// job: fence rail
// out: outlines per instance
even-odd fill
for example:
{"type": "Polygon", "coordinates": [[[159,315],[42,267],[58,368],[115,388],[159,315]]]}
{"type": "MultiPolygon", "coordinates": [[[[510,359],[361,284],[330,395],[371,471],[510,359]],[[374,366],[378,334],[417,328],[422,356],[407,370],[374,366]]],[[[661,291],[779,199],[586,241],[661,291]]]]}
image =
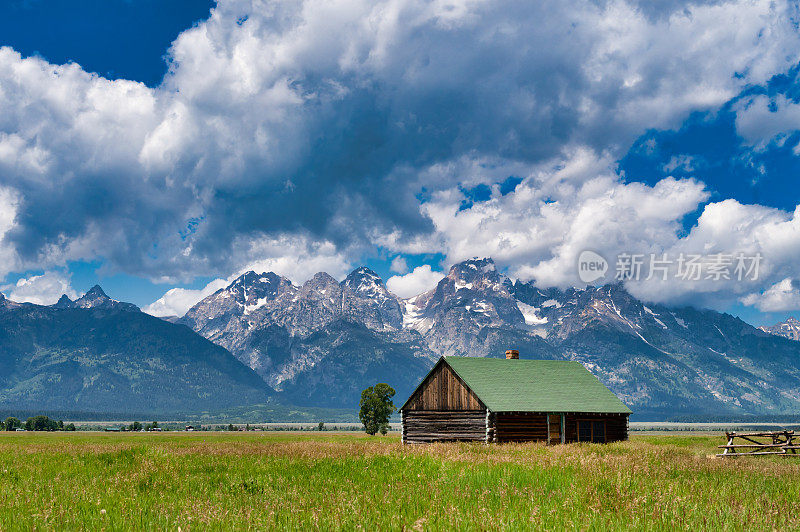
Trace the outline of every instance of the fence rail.
{"type": "Polygon", "coordinates": [[[728,457],[771,455],[791,456],[800,457],[800,440],[796,439],[793,431],[786,430],[782,431],[739,433],[735,432],[726,432],[727,444],[718,446],[723,452],[715,456],[728,457]]]}

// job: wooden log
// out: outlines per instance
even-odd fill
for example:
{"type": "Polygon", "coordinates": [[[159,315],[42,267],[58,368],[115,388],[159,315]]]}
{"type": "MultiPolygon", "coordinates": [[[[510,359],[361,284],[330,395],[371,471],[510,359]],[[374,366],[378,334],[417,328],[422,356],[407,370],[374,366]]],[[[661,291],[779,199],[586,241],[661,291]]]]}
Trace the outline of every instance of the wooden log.
{"type": "Polygon", "coordinates": [[[736,437],[771,437],[774,435],[779,435],[794,436],[794,430],[786,430],[784,431],[755,432],[746,433],[732,432],[727,432],[725,433],[727,437],[735,436],[736,437]]]}
{"type": "Polygon", "coordinates": [[[738,444],[718,445],[717,448],[800,448],[800,446],[788,446],[782,443],[777,444],[738,444]]]}
{"type": "Polygon", "coordinates": [[[788,456],[789,457],[800,457],[800,454],[795,454],[775,451],[771,452],[765,452],[758,452],[736,453],[724,453],[718,454],[715,456],[726,457],[741,457],[763,455],[788,456]]]}

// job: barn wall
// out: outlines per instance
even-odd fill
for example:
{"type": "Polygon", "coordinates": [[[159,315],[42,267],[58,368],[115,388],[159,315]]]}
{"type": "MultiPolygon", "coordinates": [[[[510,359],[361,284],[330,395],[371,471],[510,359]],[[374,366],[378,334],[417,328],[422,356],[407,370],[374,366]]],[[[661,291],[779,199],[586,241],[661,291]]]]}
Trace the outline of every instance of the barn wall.
{"type": "Polygon", "coordinates": [[[402,437],[404,443],[425,443],[429,442],[462,440],[467,441],[486,441],[487,432],[486,427],[486,410],[458,411],[430,411],[408,410],[404,409],[402,413],[402,437]]]}
{"type": "Polygon", "coordinates": [[[608,442],[628,440],[628,415],[620,414],[567,414],[565,420],[566,428],[565,432],[566,438],[566,442],[578,442],[578,427],[577,420],[602,420],[606,422],[606,441],[608,442]]]}
{"type": "Polygon", "coordinates": [[[440,363],[436,369],[430,374],[409,400],[403,409],[405,411],[474,411],[485,410],[475,394],[465,386],[452,369],[446,363],[440,363]]]}
{"type": "Polygon", "coordinates": [[[494,422],[493,427],[493,441],[500,442],[527,441],[547,441],[548,435],[548,424],[547,415],[543,413],[497,413],[492,416],[494,422]]]}
{"type": "MultiPolygon", "coordinates": [[[[490,441],[501,442],[528,441],[548,441],[548,429],[550,433],[550,443],[555,444],[561,442],[560,414],[528,413],[519,412],[517,413],[493,413],[489,415],[490,421],[488,430],[491,436],[490,441]]],[[[565,443],[578,442],[578,420],[592,421],[596,420],[605,422],[605,436],[607,442],[626,440],[628,436],[628,416],[613,414],[565,414],[565,443]]]]}

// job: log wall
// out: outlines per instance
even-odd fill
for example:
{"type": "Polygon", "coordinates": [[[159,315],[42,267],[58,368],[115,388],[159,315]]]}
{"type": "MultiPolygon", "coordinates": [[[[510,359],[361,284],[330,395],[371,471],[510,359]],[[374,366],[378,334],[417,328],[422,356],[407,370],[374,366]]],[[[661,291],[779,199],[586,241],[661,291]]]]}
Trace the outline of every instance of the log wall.
{"type": "Polygon", "coordinates": [[[448,365],[441,362],[420,386],[404,407],[404,411],[473,411],[486,410],[475,394],[468,388],[448,365]]]}
{"type": "MultiPolygon", "coordinates": [[[[500,442],[540,441],[547,442],[549,433],[549,443],[554,444],[561,443],[561,414],[514,412],[516,413],[489,413],[488,436],[487,441],[500,442]]],[[[604,421],[606,442],[628,440],[628,416],[616,414],[564,414],[564,443],[578,442],[578,421],[604,421]]]]}
{"type": "Polygon", "coordinates": [[[565,418],[566,426],[565,436],[568,443],[574,442],[578,442],[578,420],[587,420],[585,421],[600,420],[605,421],[606,438],[606,442],[621,441],[628,439],[628,415],[622,414],[567,414],[565,418]]]}
{"type": "MultiPolygon", "coordinates": [[[[548,430],[551,444],[561,443],[560,424],[561,414],[531,413],[520,412],[512,413],[492,413],[485,410],[467,411],[435,411],[403,410],[402,415],[402,438],[405,443],[423,443],[439,441],[475,441],[498,442],[548,441],[548,430]]],[[[628,416],[615,414],[565,414],[565,443],[573,443],[578,441],[578,421],[605,421],[605,442],[628,440],[628,416]]]]}
{"type": "Polygon", "coordinates": [[[486,421],[487,417],[485,410],[469,411],[436,411],[402,410],[402,439],[404,443],[425,443],[439,441],[486,441],[487,433],[486,421]]]}
{"type": "Polygon", "coordinates": [[[492,441],[499,442],[532,441],[547,441],[548,435],[548,423],[547,414],[541,413],[507,413],[503,412],[494,414],[493,435],[492,441]]]}

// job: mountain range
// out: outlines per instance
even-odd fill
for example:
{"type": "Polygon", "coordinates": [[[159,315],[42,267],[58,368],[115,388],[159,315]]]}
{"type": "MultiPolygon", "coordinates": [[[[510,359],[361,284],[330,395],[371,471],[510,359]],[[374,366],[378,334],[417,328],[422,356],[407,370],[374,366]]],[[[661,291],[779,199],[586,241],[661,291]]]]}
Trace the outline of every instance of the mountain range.
{"type": "Polygon", "coordinates": [[[435,356],[418,332],[403,327],[403,308],[400,300],[388,291],[379,276],[367,268],[358,268],[340,283],[326,273],[318,273],[301,286],[295,286],[287,279],[273,273],[259,274],[248,272],[194,306],[177,323],[186,325],[206,338],[227,349],[245,364],[254,370],[286,401],[303,406],[352,407],[358,403],[360,391],[376,382],[391,382],[400,396],[410,393],[418,380],[430,369],[435,356]]]}
{"type": "Polygon", "coordinates": [[[138,408],[184,409],[274,401],[305,407],[355,408],[362,389],[377,382],[390,382],[402,403],[440,355],[501,356],[507,348],[519,349],[522,358],[578,360],[585,365],[641,417],[662,418],[684,414],[699,415],[780,414],[796,412],[800,403],[800,344],[756,328],[732,316],[708,310],[667,307],[638,301],[619,284],[561,290],[538,288],[534,282],[513,281],[499,272],[491,259],[471,259],[454,265],[434,289],[405,300],[393,295],[376,273],[362,266],[340,281],[320,272],[300,286],[277,274],[248,272],[192,307],[183,317],[161,320],[144,314],[131,304],[111,300],[97,286],[75,302],[66,297],[49,307],[3,301],[0,310],[0,348],[11,355],[0,361],[0,405],[41,404],[93,408],[119,401],[107,409],[120,412],[120,404],[136,404],[138,408]],[[143,398],[142,389],[165,391],[158,405],[143,398]],[[54,395],[45,392],[54,387],[65,390],[54,395]]]}
{"type": "Polygon", "coordinates": [[[225,348],[258,373],[284,399],[296,404],[354,405],[358,390],[382,377],[398,389],[398,397],[405,397],[440,355],[501,356],[507,348],[519,349],[523,357],[576,360],[583,363],[638,413],[649,415],[715,413],[778,413],[795,411],[800,404],[800,345],[766,333],[732,316],[708,310],[647,305],[633,297],[619,284],[581,289],[540,289],[532,282],[513,281],[500,273],[491,259],[474,259],[455,264],[434,289],[405,300],[390,293],[378,274],[364,267],[356,269],[341,282],[321,272],[299,287],[277,274],[247,272],[232,283],[196,304],[178,321],[225,348]]]}

